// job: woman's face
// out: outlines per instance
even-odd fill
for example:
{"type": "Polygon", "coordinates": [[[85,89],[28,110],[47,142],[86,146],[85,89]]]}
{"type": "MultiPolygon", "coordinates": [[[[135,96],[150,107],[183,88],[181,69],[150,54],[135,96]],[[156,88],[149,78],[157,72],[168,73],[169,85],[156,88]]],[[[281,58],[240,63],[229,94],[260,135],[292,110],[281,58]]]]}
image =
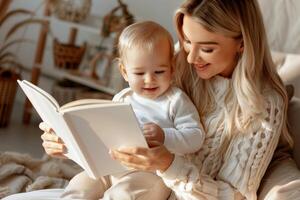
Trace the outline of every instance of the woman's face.
{"type": "Polygon", "coordinates": [[[224,36],[220,34],[207,31],[202,25],[195,21],[189,16],[184,16],[182,29],[183,37],[183,46],[188,55],[187,60],[195,69],[199,77],[203,79],[209,79],[217,75],[219,75],[230,78],[237,63],[237,54],[242,51],[241,41],[233,38],[224,36]]]}

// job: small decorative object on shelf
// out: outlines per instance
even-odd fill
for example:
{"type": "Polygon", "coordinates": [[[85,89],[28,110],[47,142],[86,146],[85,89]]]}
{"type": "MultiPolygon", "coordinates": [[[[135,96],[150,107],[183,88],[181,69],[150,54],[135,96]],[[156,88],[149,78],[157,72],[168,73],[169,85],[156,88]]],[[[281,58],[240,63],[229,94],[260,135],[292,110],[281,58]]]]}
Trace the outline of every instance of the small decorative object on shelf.
{"type": "Polygon", "coordinates": [[[12,69],[5,69],[0,67],[0,128],[5,127],[9,124],[14,102],[16,92],[17,88],[17,81],[20,77],[20,73],[12,69]]]}
{"type": "Polygon", "coordinates": [[[59,18],[63,20],[71,21],[76,22],[80,22],[86,19],[90,12],[92,1],[93,0],[51,0],[52,10],[53,13],[59,18]]]}
{"type": "Polygon", "coordinates": [[[95,54],[93,56],[89,63],[89,66],[91,70],[91,72],[90,76],[94,79],[100,79],[103,84],[107,86],[109,73],[109,69],[111,62],[111,55],[109,55],[106,48],[100,46],[96,49],[98,49],[98,52],[95,54]]]}
{"type": "Polygon", "coordinates": [[[113,9],[105,16],[103,20],[103,24],[101,32],[101,35],[104,37],[108,37],[111,33],[116,32],[120,32],[127,26],[133,23],[134,22],[134,18],[132,14],[128,11],[127,5],[125,4],[120,0],[118,0],[119,5],[113,9]],[[118,11],[122,12],[119,15],[118,11]]]}
{"type": "Polygon", "coordinates": [[[53,44],[53,54],[55,66],[62,69],[73,70],[77,70],[80,64],[86,48],[86,44],[85,43],[81,46],[77,46],[72,44],[67,44],[61,43],[56,39],[54,39],[53,44]]]}

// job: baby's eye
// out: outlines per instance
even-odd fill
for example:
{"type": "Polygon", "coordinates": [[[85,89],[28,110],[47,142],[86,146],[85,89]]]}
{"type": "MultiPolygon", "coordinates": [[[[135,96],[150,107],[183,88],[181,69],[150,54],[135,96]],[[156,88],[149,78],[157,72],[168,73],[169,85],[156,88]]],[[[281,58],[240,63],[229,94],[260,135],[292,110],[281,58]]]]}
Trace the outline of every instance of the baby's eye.
{"type": "Polygon", "coordinates": [[[161,71],[155,71],[155,74],[161,74],[165,72],[164,70],[159,70],[161,71]]]}
{"type": "Polygon", "coordinates": [[[206,53],[212,53],[214,49],[206,48],[202,48],[201,50],[206,53]]]}
{"type": "Polygon", "coordinates": [[[140,76],[145,74],[144,73],[144,72],[137,72],[133,74],[140,76]]]}

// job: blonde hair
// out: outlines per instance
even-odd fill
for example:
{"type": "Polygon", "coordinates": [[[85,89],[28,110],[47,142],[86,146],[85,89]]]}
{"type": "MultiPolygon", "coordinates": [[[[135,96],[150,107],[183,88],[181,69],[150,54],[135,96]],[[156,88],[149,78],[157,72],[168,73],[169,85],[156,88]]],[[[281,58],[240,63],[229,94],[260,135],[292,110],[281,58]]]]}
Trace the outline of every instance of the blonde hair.
{"type": "Polygon", "coordinates": [[[264,86],[269,85],[279,93],[284,101],[284,116],[283,135],[287,142],[292,146],[292,140],[287,129],[286,121],[288,98],[284,86],[275,69],[268,46],[263,22],[261,13],[256,0],[233,0],[229,1],[217,0],[187,0],[177,11],[175,17],[175,23],[180,42],[180,49],[176,56],[176,63],[175,78],[177,83],[190,97],[198,109],[200,116],[205,117],[205,115],[214,109],[216,104],[213,96],[211,84],[209,80],[201,80],[197,75],[193,68],[186,62],[187,54],[184,50],[182,45],[183,39],[182,31],[183,17],[187,15],[210,31],[226,36],[243,40],[244,49],[242,54],[239,57],[238,63],[232,75],[232,85],[233,89],[226,98],[226,102],[230,102],[234,105],[231,110],[227,110],[224,124],[224,128],[227,135],[227,139],[231,138],[231,133],[233,129],[244,130],[255,120],[263,120],[263,110],[265,110],[265,101],[262,92],[264,86]]]}
{"type": "Polygon", "coordinates": [[[155,45],[162,39],[167,39],[169,43],[170,47],[170,59],[172,59],[174,54],[174,45],[172,37],[168,31],[165,28],[158,24],[152,21],[143,21],[145,22],[141,22],[135,23],[125,28],[122,32],[119,38],[118,48],[119,54],[119,61],[121,60],[125,60],[126,58],[126,50],[134,48],[139,48],[145,50],[143,49],[150,51],[155,51],[155,45]]]}

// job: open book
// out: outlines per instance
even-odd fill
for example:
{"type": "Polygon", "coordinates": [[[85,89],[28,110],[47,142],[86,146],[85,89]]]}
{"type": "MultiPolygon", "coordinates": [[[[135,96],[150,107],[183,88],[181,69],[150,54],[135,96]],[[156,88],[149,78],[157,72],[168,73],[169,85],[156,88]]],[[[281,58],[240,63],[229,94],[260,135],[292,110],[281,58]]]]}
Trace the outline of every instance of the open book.
{"type": "Polygon", "coordinates": [[[125,146],[129,146],[148,147],[137,120],[130,104],[126,103],[113,102],[108,100],[87,99],[83,100],[79,100],[72,102],[60,107],[56,100],[49,94],[40,88],[25,80],[21,81],[17,81],[30,101],[44,122],[50,125],[58,136],[62,138],[68,149],[66,156],[74,161],[82,167],[91,178],[95,178],[120,172],[127,169],[118,162],[112,159],[109,154],[109,149],[116,149],[125,146]]]}

